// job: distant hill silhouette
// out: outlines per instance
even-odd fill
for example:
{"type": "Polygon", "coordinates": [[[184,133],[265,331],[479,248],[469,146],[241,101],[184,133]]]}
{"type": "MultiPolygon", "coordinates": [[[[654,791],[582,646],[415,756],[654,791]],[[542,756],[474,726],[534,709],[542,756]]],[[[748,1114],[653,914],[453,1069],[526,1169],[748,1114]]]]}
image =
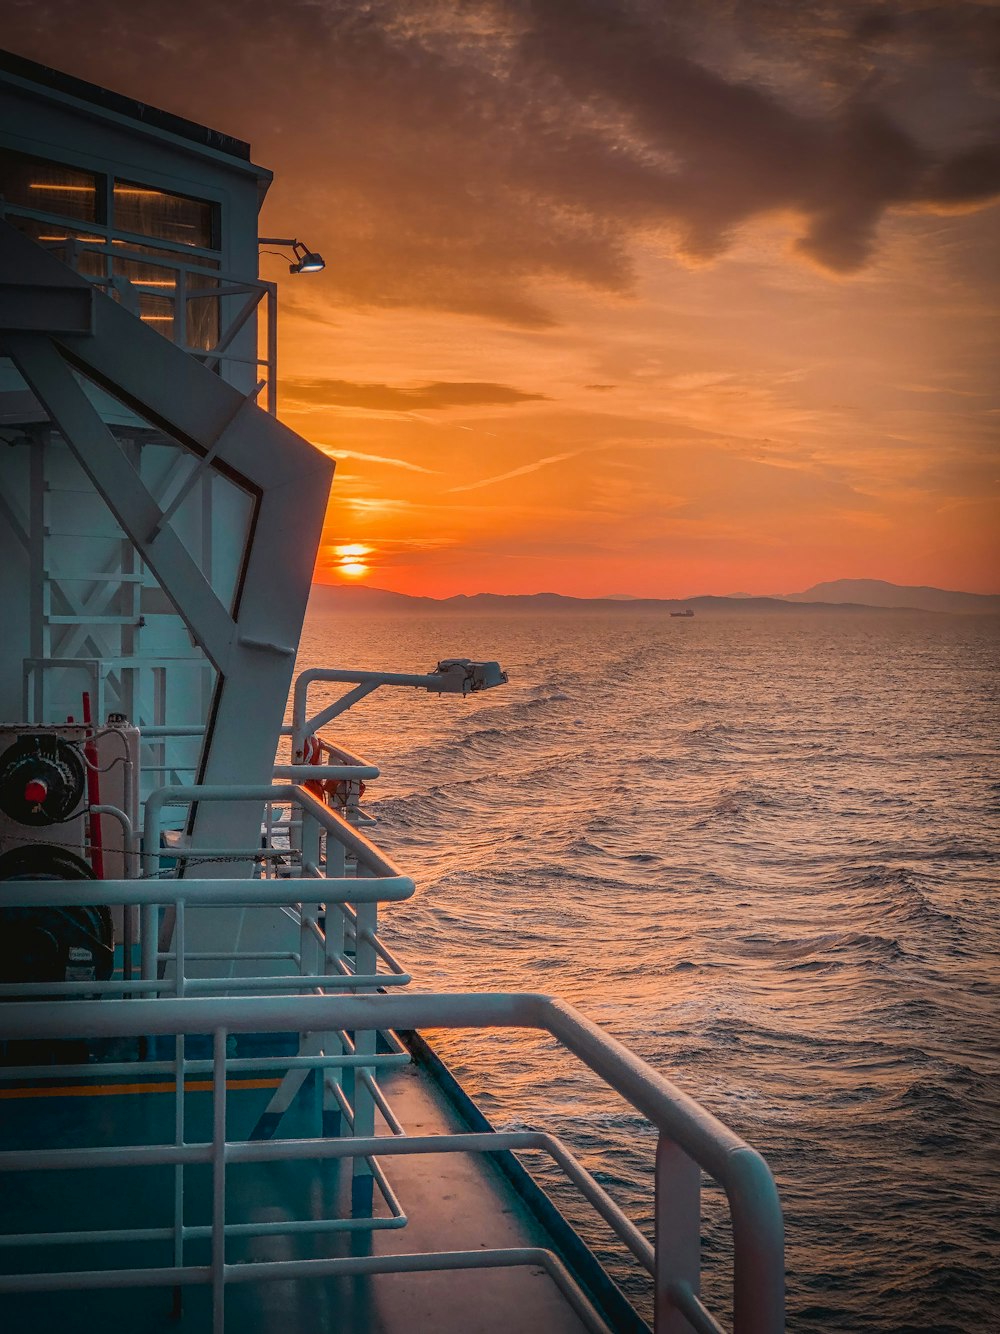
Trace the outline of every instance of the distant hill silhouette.
{"type": "Polygon", "coordinates": [[[800,593],[784,595],[786,601],[834,604],[857,603],[880,608],[911,608],[935,612],[1000,614],[1000,594],[979,594],[945,590],[924,586],[899,586],[880,580],[865,579],[855,580],[842,579],[818,584],[800,593]]]}
{"type": "Polygon", "coordinates": [[[696,614],[745,613],[790,614],[844,612],[864,614],[885,610],[1000,614],[1000,596],[952,592],[937,589],[901,587],[875,580],[845,580],[822,584],[802,593],[765,597],[738,595],[727,597],[701,595],[683,599],[622,598],[579,598],[553,593],[506,595],[488,593],[458,595],[442,599],[409,595],[362,586],[313,584],[310,609],[367,612],[387,611],[480,614],[501,612],[534,612],[551,613],[591,611],[617,614],[638,612],[663,613],[691,608],[696,614]]]}

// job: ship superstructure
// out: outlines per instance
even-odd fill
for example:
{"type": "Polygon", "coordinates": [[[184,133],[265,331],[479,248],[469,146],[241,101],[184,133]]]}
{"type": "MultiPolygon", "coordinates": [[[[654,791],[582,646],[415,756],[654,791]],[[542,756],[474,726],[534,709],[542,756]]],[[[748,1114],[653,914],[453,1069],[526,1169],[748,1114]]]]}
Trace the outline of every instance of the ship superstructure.
{"type": "MultiPolygon", "coordinates": [[[[333,464],[277,419],[275,286],[258,278],[258,211],[270,179],[240,141],[12,56],[0,62],[0,582],[6,632],[0,690],[0,1169],[7,1181],[0,1225],[0,1297],[8,1328],[105,1329],[114,1319],[139,1319],[151,1329],[498,1330],[642,1329],[647,1326],[528,1175],[515,1153],[549,1154],[649,1278],[656,1331],[719,1330],[699,1299],[699,1175],[705,1170],[725,1187],[734,1220],[734,1327],[743,1334],[782,1328],[781,1216],[769,1171],[754,1150],[573,1010],[544,995],[419,994],[379,934],[379,907],[412,896],[415,883],[370,840],[360,794],[380,769],[322,731],[375,688],[404,688],[459,695],[504,684],[500,665],[451,658],[424,672],[312,671],[292,680],[333,464]],[[432,1054],[421,1028],[541,1029],[586,1063],[658,1127],[655,1237],[645,1237],[561,1142],[542,1131],[495,1132],[432,1054]]],[[[294,255],[302,272],[319,258],[302,246],[294,255]]]]}

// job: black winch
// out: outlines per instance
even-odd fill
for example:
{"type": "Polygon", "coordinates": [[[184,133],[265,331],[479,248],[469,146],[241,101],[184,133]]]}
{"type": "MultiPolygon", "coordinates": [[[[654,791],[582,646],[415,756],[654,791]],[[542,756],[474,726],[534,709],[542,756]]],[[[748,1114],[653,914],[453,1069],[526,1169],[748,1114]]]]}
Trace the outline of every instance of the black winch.
{"type": "Polygon", "coordinates": [[[83,798],[85,790],[85,767],[79,749],[57,734],[41,732],[22,735],[0,756],[0,810],[19,824],[40,826],[63,822],[71,817],[83,798]]]}
{"type": "MultiPolygon", "coordinates": [[[[110,910],[106,905],[52,906],[42,903],[0,909],[0,983],[32,982],[104,981],[111,977],[114,965],[114,929],[110,910]]],[[[51,845],[34,844],[20,847],[0,855],[0,881],[25,881],[36,882],[95,879],[90,865],[67,849],[51,845]]],[[[44,900],[43,888],[38,896],[44,900]]]]}

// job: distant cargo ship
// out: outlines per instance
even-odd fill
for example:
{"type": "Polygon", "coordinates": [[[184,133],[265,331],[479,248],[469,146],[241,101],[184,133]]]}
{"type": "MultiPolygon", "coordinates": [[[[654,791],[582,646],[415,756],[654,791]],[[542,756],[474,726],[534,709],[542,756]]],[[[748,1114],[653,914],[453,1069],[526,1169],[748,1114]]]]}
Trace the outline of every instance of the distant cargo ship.
{"type": "Polygon", "coordinates": [[[690,618],[694,616],[694,613],[693,609],[686,609],[684,610],[671,612],[670,616],[674,618],[690,618]]]}

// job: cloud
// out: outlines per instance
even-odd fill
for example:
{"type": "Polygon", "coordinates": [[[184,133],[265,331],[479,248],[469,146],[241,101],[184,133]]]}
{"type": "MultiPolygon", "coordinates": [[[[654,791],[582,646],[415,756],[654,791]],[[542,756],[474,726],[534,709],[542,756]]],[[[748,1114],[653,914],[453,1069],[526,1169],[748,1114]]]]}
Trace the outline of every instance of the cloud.
{"type": "Polygon", "coordinates": [[[313,441],[314,445],[325,453],[338,460],[354,460],[367,464],[371,463],[399,468],[405,470],[428,475],[440,475],[438,470],[429,468],[403,459],[360,452],[342,448],[337,445],[328,445],[313,441]]]}
{"type": "MultiPolygon", "coordinates": [[[[605,0],[535,0],[530,6],[533,21],[523,40],[525,59],[539,79],[549,71],[578,99],[599,100],[620,119],[621,132],[635,159],[638,146],[659,159],[615,184],[638,209],[680,228],[682,248],[695,257],[711,257],[724,250],[736,228],[750,219],[780,210],[799,216],[805,227],[797,243],[798,251],[833,272],[854,272],[865,264],[874,250],[877,224],[889,209],[916,204],[930,209],[981,203],[1000,194],[1000,158],[993,147],[977,142],[954,153],[935,156],[895,121],[863,84],[826,113],[797,109],[762,82],[754,84],[707,68],[679,49],[670,25],[657,20],[654,6],[609,6],[605,0]]],[[[797,26],[820,25],[820,15],[811,7],[797,26]]]]}
{"type": "MultiPolygon", "coordinates": [[[[831,274],[855,274],[877,255],[884,220],[899,211],[951,212],[982,207],[1000,193],[990,68],[998,14],[993,5],[954,0],[947,6],[896,0],[861,7],[853,0],[790,4],[778,0],[486,0],[458,7],[450,0],[297,0],[163,6],[160,0],[91,0],[86,8],[61,0],[12,0],[5,9],[5,43],[37,59],[253,140],[256,155],[280,169],[268,203],[268,227],[279,233],[306,232],[329,264],[306,300],[357,307],[419,307],[542,329],[554,321],[545,289],[570,283],[619,298],[633,292],[637,247],[652,243],[693,260],[714,260],[749,226],[780,214],[794,228],[794,256],[831,274]]],[[[454,405],[444,385],[404,389],[334,382],[356,407],[429,393],[434,407],[454,405]]]]}
{"type": "Polygon", "coordinates": [[[282,381],[282,390],[297,402],[322,406],[350,407],[383,411],[434,410],[454,407],[505,406],[523,402],[545,400],[547,395],[523,391],[507,385],[479,382],[434,382],[409,387],[395,386],[378,383],[360,383],[336,379],[301,378],[282,381]]]}
{"type": "Polygon", "coordinates": [[[449,488],[449,494],[472,491],[536,472],[542,468],[563,462],[578,457],[590,450],[578,450],[545,457],[501,474],[458,486],[449,488]]]}

